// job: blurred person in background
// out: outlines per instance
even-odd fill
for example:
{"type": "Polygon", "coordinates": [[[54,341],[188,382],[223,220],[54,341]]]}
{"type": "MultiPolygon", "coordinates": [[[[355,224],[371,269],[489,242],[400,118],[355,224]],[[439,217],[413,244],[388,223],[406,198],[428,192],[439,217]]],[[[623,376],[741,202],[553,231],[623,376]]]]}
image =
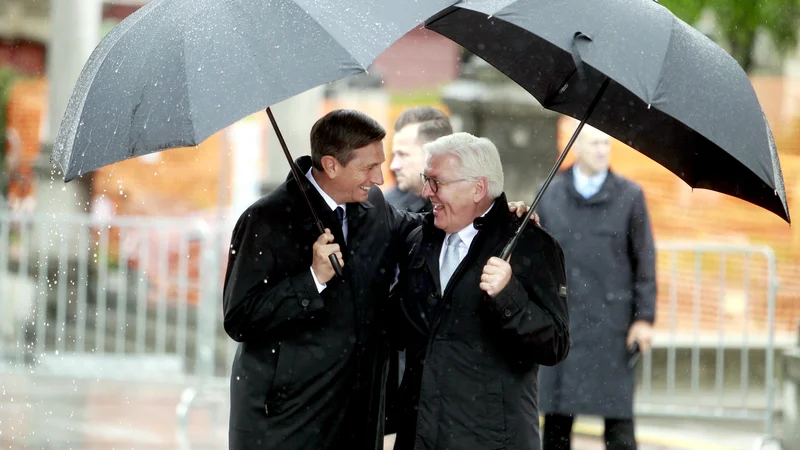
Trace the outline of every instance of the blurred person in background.
{"type": "Polygon", "coordinates": [[[444,136],[452,134],[453,130],[449,117],[442,111],[436,108],[427,106],[406,109],[400,114],[395,123],[395,133],[393,138],[392,157],[390,168],[394,175],[397,182],[397,187],[386,194],[386,200],[399,210],[406,210],[412,212],[425,212],[430,211],[430,202],[421,195],[422,187],[420,176],[425,164],[425,154],[423,150],[423,145],[444,136]]]}
{"type": "Polygon", "coordinates": [[[556,175],[537,208],[542,226],[553,234],[564,250],[567,269],[572,346],[568,358],[556,366],[540,370],[540,409],[544,415],[543,450],[570,450],[574,417],[583,414],[603,417],[605,421],[604,439],[608,450],[628,450],[637,448],[634,433],[633,402],[635,383],[635,367],[629,364],[636,348],[643,354],[650,350],[656,302],[655,248],[644,194],[640,186],[609,169],[611,142],[609,136],[586,124],[574,145],[576,161],[573,166],[556,175]]]}
{"type": "MultiPolygon", "coordinates": [[[[426,155],[423,150],[423,145],[454,132],[449,118],[442,110],[429,106],[407,108],[398,117],[394,125],[395,133],[393,139],[391,169],[397,181],[397,187],[386,193],[386,201],[397,209],[416,213],[429,212],[431,208],[430,201],[422,196],[422,185],[420,174],[424,168],[426,155]]],[[[386,393],[386,413],[385,434],[392,434],[396,432],[394,415],[395,411],[395,396],[401,381],[405,363],[404,351],[391,355],[386,393]]],[[[392,448],[394,435],[387,437],[386,448],[392,448]]]]}
{"type": "Polygon", "coordinates": [[[496,449],[538,450],[537,371],[540,364],[553,365],[566,358],[570,344],[564,256],[557,242],[539,226],[531,224],[523,231],[509,262],[496,257],[517,230],[521,219],[508,212],[503,191],[504,177],[499,153],[491,140],[457,132],[424,145],[428,155],[424,169],[422,194],[432,202],[433,211],[408,238],[397,285],[393,288],[389,312],[390,336],[399,348],[406,350],[406,367],[398,397],[399,409],[395,450],[496,449]]]}

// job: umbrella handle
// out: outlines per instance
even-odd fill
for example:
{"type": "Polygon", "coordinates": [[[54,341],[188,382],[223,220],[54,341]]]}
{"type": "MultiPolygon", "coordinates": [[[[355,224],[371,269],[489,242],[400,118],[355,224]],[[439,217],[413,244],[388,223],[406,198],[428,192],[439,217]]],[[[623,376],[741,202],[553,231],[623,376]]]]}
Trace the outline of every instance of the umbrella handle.
{"type": "MultiPolygon", "coordinates": [[[[281,133],[270,107],[266,107],[266,112],[275,131],[278,139],[289,164],[293,176],[304,198],[306,203],[310,210],[319,234],[324,234],[325,230],[302,184],[298,168],[289,152],[288,147],[281,133]]],[[[329,259],[337,276],[342,277],[344,273],[335,254],[330,254],[329,259]]]]}
{"type": "Polygon", "coordinates": [[[586,122],[596,107],[610,83],[610,78],[606,77],[584,115],[569,141],[565,149],[559,157],[542,186],[538,192],[524,219],[515,233],[501,252],[500,258],[504,260],[508,261],[517,243],[522,231],[524,230],[536,208],[544,193],[569,152],[586,122]]]}

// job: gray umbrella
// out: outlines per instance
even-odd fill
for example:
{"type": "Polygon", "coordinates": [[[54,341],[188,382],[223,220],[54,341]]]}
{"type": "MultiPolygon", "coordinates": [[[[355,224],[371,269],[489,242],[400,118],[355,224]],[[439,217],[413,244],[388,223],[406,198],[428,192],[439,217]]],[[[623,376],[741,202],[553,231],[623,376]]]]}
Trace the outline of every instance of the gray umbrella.
{"type": "Polygon", "coordinates": [[[91,55],[76,84],[54,145],[53,160],[61,166],[66,181],[105,165],[168,148],[197,145],[216,132],[248,115],[314,87],[351,75],[365,72],[378,55],[406,33],[457,0],[153,0],[111,30],[91,55]]]}
{"type": "Polygon", "coordinates": [[[533,95],[546,108],[578,118],[638,150],[676,174],[693,187],[709,189],[735,196],[762,207],[789,221],[785,190],[774,140],[753,88],[742,68],[720,47],[652,0],[464,0],[429,20],[426,26],[462,45],[500,70],[533,95]]]}

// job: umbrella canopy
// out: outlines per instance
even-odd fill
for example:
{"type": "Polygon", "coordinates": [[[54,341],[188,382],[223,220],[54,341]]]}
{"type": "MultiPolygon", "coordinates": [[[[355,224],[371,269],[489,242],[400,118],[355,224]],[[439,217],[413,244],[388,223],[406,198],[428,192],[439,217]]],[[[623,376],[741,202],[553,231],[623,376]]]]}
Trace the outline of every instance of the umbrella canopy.
{"type": "Polygon", "coordinates": [[[197,145],[216,132],[248,115],[314,87],[354,74],[364,73],[378,55],[406,33],[457,0],[153,0],[120,23],[102,40],[85,65],[71,97],[54,145],[53,160],[61,166],[66,181],[103,166],[168,148],[197,145]]]}
{"type": "Polygon", "coordinates": [[[428,20],[426,27],[453,40],[494,66],[529,92],[546,108],[577,118],[584,116],[600,90],[599,101],[586,122],[645,154],[677,175],[693,187],[710,189],[737,197],[767,209],[789,222],[789,214],[777,150],[770,129],[748,77],[732,57],[706,37],[676,17],[667,9],[652,0],[464,0],[428,20]]]}

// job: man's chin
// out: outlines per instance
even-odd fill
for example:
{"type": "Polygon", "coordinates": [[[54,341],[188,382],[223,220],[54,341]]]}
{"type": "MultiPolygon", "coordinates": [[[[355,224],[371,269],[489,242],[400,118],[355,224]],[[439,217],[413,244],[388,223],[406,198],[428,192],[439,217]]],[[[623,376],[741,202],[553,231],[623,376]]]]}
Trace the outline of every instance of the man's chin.
{"type": "Polygon", "coordinates": [[[434,214],[434,221],[433,223],[435,227],[442,230],[446,227],[446,223],[444,223],[444,221],[441,217],[434,214]]]}

